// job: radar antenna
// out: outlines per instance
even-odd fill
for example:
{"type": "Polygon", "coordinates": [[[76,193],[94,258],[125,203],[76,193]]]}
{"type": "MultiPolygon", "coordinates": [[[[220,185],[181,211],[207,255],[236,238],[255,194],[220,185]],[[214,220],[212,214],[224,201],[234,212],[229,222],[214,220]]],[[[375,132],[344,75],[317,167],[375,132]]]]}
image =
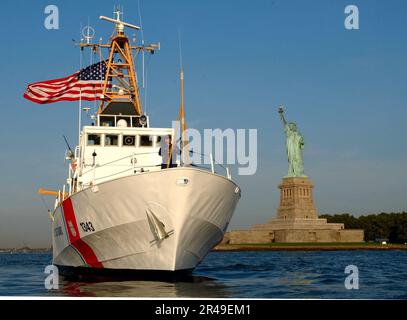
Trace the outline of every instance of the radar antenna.
{"type": "Polygon", "coordinates": [[[138,30],[142,29],[140,27],[123,21],[121,21],[120,16],[122,15],[122,11],[118,8],[114,13],[116,15],[116,19],[114,19],[104,16],[100,16],[99,19],[114,23],[115,23],[115,28],[118,33],[123,33],[124,31],[124,26],[134,29],[138,30]]]}

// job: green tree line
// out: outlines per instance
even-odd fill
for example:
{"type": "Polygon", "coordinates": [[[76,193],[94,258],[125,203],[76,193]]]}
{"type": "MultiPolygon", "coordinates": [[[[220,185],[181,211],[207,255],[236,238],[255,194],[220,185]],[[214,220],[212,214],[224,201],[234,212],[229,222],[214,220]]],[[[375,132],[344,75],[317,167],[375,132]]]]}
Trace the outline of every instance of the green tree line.
{"type": "Polygon", "coordinates": [[[357,217],[347,213],[343,214],[327,215],[320,215],[320,218],[326,218],[329,223],[344,223],[345,229],[364,229],[365,241],[374,241],[377,239],[387,239],[392,243],[407,243],[407,212],[398,213],[385,213],[364,215],[357,217]]]}

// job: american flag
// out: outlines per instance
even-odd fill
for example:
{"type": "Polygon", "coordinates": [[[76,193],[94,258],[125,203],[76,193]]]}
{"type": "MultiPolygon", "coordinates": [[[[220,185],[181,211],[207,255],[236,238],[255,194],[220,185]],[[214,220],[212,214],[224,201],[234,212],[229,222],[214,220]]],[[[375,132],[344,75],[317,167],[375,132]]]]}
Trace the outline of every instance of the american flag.
{"type": "Polygon", "coordinates": [[[53,103],[59,101],[63,101],[86,100],[90,101],[95,100],[99,100],[102,93],[106,72],[106,61],[102,61],[91,65],[67,77],[51,80],[33,83],[28,85],[23,97],[39,104],[53,103]]]}

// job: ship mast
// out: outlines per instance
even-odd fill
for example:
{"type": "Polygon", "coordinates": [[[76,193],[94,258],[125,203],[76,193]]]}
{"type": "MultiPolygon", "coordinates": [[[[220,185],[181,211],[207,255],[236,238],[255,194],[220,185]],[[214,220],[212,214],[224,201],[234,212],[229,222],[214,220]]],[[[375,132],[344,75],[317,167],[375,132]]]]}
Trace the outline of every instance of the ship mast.
{"type": "Polygon", "coordinates": [[[124,27],[140,30],[138,26],[122,21],[120,17],[122,13],[118,8],[115,12],[115,19],[103,16],[99,16],[101,20],[111,22],[115,24],[114,34],[111,38],[109,43],[105,44],[100,43],[98,44],[80,43],[79,47],[92,47],[93,50],[98,50],[101,57],[103,57],[101,50],[103,47],[109,49],[109,56],[106,60],[106,71],[101,98],[101,102],[98,109],[98,114],[121,114],[142,115],[142,108],[133,57],[132,50],[141,51],[146,51],[153,54],[156,49],[159,49],[159,44],[151,44],[147,46],[138,46],[130,45],[128,36],[124,33],[124,27]]]}
{"type": "MultiPolygon", "coordinates": [[[[190,165],[189,152],[189,143],[187,133],[187,129],[185,116],[184,93],[184,72],[182,59],[181,38],[179,31],[179,44],[180,66],[180,107],[178,115],[178,120],[181,132],[180,147],[181,145],[181,156],[182,166],[186,166],[190,165]]],[[[170,155],[171,159],[173,150],[171,148],[170,155]]],[[[169,166],[169,163],[166,165],[169,166]]],[[[175,141],[175,135],[174,138],[175,141]]]]}
{"type": "Polygon", "coordinates": [[[182,157],[182,161],[183,165],[189,165],[189,147],[188,145],[189,143],[186,131],[187,131],[186,121],[185,116],[184,95],[184,72],[183,67],[181,64],[180,75],[180,91],[181,101],[179,113],[179,119],[181,126],[181,143],[182,157]]]}

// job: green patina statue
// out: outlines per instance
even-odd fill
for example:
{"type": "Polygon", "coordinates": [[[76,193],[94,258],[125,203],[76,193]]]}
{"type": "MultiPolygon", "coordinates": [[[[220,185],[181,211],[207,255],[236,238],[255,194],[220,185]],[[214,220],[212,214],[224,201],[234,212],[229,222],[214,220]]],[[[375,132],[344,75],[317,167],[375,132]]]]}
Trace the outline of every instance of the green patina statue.
{"type": "Polygon", "coordinates": [[[307,177],[304,173],[303,155],[302,153],[304,146],[304,139],[300,132],[297,129],[297,125],[293,122],[287,123],[284,117],[284,112],[283,107],[279,107],[278,111],[280,115],[281,120],[283,121],[284,129],[286,137],[286,149],[288,160],[289,165],[287,177],[307,177]]]}

